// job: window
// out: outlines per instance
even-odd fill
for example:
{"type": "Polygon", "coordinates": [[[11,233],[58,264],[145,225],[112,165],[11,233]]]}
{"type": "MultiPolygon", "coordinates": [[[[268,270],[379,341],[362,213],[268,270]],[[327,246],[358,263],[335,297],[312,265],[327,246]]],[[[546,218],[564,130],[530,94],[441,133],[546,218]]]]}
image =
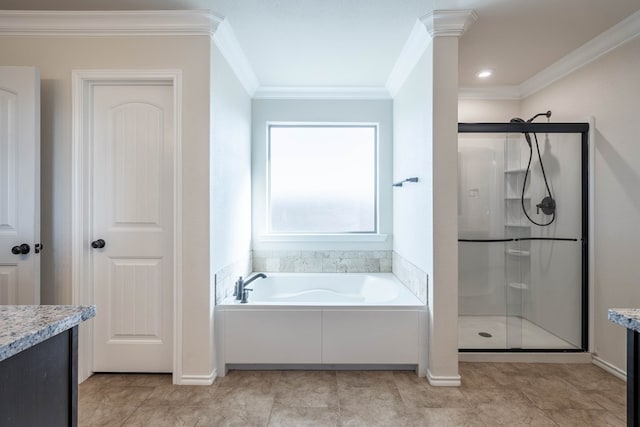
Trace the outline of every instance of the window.
{"type": "Polygon", "coordinates": [[[377,233],[377,124],[361,125],[268,125],[268,177],[269,195],[268,199],[269,229],[271,233],[312,234],[377,233]]]}

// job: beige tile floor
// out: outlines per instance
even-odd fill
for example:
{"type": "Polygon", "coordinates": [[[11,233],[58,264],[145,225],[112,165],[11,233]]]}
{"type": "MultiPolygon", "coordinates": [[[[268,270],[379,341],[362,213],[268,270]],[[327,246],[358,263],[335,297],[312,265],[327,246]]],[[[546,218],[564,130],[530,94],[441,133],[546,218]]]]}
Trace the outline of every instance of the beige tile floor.
{"type": "Polygon", "coordinates": [[[79,426],[346,426],[625,426],[625,383],[593,365],[478,363],[460,363],[463,386],[453,388],[433,387],[412,372],[368,371],[233,371],[210,386],[173,386],[169,375],[113,374],[97,374],[79,386],[79,426]]]}

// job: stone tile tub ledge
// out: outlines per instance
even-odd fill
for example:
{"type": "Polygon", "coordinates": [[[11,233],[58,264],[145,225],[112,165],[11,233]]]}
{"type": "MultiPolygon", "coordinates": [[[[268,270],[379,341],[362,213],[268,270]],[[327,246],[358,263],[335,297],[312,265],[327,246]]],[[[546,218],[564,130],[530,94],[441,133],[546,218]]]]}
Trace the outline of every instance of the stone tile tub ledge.
{"type": "Polygon", "coordinates": [[[95,306],[31,305],[0,305],[0,361],[7,359],[81,323],[95,316],[96,312],[95,306]]]}

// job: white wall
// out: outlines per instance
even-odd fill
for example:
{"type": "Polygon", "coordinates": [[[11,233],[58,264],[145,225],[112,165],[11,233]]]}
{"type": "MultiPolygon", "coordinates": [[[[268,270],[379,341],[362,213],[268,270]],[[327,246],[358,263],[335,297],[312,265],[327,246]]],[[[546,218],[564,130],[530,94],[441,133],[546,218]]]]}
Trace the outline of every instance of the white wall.
{"type": "Polygon", "coordinates": [[[419,181],[414,184],[405,184],[402,188],[394,188],[393,250],[398,254],[431,276],[433,275],[433,244],[432,157],[431,145],[433,105],[432,100],[433,46],[431,43],[394,99],[393,112],[394,121],[393,174],[394,182],[411,177],[418,177],[419,181]]]}
{"type": "Polygon", "coordinates": [[[391,250],[393,215],[392,192],[392,168],[393,106],[391,100],[291,100],[253,99],[252,131],[253,209],[253,249],[262,251],[271,250],[391,250]],[[366,241],[357,236],[350,237],[340,241],[306,241],[284,242],[265,241],[262,237],[266,234],[266,178],[267,122],[316,122],[379,123],[378,159],[379,165],[378,179],[379,197],[379,233],[387,236],[385,241],[366,241]]]}
{"type": "Polygon", "coordinates": [[[446,385],[459,385],[457,328],[458,304],[457,193],[457,101],[458,37],[435,36],[394,99],[394,179],[401,179],[418,175],[418,184],[397,189],[394,195],[394,251],[427,273],[430,279],[428,290],[429,320],[429,355],[427,375],[431,384],[446,385]]]}
{"type": "Polygon", "coordinates": [[[459,122],[464,123],[503,122],[501,123],[509,122],[511,118],[520,116],[520,100],[483,100],[467,99],[461,98],[458,103],[458,110],[459,122]]]}
{"type": "Polygon", "coordinates": [[[251,247],[251,100],[218,48],[214,45],[212,49],[212,111],[211,194],[211,271],[215,272],[239,259],[246,257],[251,247]]]}
{"type": "Polygon", "coordinates": [[[625,330],[607,320],[607,309],[618,307],[640,307],[640,292],[637,284],[640,273],[638,258],[640,243],[640,166],[640,146],[638,139],[640,84],[640,39],[635,39],[524,100],[522,104],[522,115],[529,116],[539,111],[552,110],[554,121],[585,121],[588,116],[595,116],[595,182],[595,293],[592,297],[595,301],[595,338],[594,349],[597,357],[621,369],[625,369],[625,355],[626,349],[625,330]]]}
{"type": "Polygon", "coordinates": [[[433,131],[432,138],[433,160],[433,275],[428,297],[430,306],[429,369],[430,379],[459,384],[458,363],[458,283],[457,164],[457,144],[458,126],[457,103],[458,81],[458,37],[446,36],[436,36],[433,41],[434,46],[433,65],[433,131]]]}
{"type": "MultiPolygon", "coordinates": [[[[227,276],[245,275],[247,271],[235,272],[236,265],[248,264],[242,261],[248,259],[251,247],[251,99],[239,81],[218,47],[212,43],[211,48],[211,100],[210,205],[210,248],[211,263],[210,278],[211,282],[209,330],[212,336],[215,330],[213,313],[216,295],[224,295],[228,280],[227,276]],[[221,288],[213,291],[215,285],[221,288]]],[[[210,356],[215,367],[215,342],[220,342],[217,336],[210,343],[210,356]]]]}
{"type": "Polygon", "coordinates": [[[181,69],[183,73],[183,125],[182,130],[183,150],[183,254],[184,271],[182,279],[184,286],[183,305],[184,319],[182,356],[184,375],[208,376],[212,369],[209,351],[212,335],[206,326],[211,318],[209,271],[209,64],[210,40],[209,36],[171,37],[4,37],[0,38],[0,65],[14,65],[35,66],[40,69],[42,122],[41,143],[42,239],[45,249],[42,254],[42,304],[71,304],[71,165],[72,156],[71,147],[71,70],[76,69],[181,69]]]}

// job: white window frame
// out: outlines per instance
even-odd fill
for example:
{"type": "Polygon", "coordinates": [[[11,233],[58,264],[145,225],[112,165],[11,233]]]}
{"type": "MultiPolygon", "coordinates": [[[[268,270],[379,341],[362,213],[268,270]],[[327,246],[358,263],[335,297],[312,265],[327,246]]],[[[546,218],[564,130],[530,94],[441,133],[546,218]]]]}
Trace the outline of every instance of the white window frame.
{"type": "Polygon", "coordinates": [[[379,157],[380,147],[380,134],[379,123],[373,122],[278,122],[268,121],[266,125],[266,153],[265,160],[266,184],[265,229],[268,233],[262,236],[260,240],[266,242],[302,242],[343,241],[380,242],[386,240],[386,235],[380,234],[380,161],[379,157]],[[374,230],[360,232],[356,231],[350,232],[274,232],[271,227],[271,131],[273,127],[310,128],[353,128],[357,127],[374,128],[374,230]]]}

